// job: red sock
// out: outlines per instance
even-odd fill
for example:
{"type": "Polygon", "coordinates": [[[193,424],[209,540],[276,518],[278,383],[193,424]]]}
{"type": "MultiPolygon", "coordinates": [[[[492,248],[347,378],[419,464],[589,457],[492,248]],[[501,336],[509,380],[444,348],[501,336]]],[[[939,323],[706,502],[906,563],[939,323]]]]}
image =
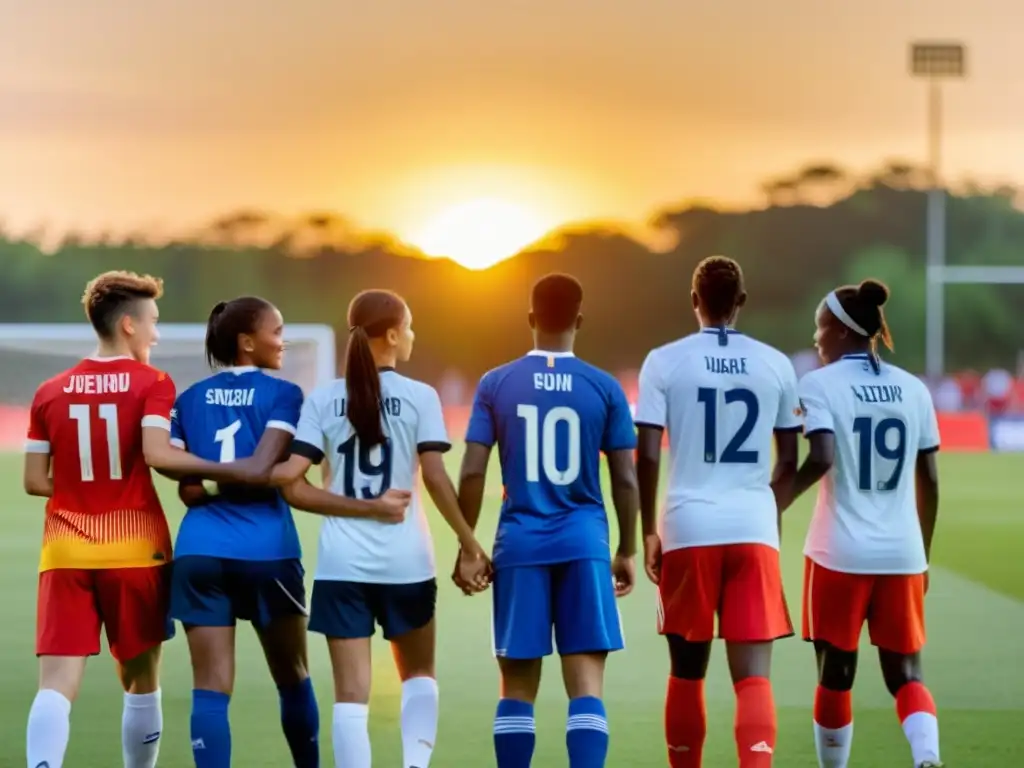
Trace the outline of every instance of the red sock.
{"type": "Polygon", "coordinates": [[[823,728],[831,730],[838,730],[852,723],[852,696],[850,691],[836,691],[825,688],[819,685],[816,690],[814,704],[814,722],[823,728]]]}
{"type": "Polygon", "coordinates": [[[921,712],[936,716],[937,709],[933,698],[929,690],[923,683],[914,681],[903,685],[898,691],[896,697],[896,709],[901,725],[910,715],[921,712]]]}
{"type": "Polygon", "coordinates": [[[673,677],[669,677],[665,709],[665,734],[668,747],[669,764],[671,768],[701,768],[702,754],[706,733],[706,715],[703,680],[689,680],[673,677]]]}
{"type": "Polygon", "coordinates": [[[739,759],[739,768],[770,768],[776,741],[777,725],[775,708],[771,683],[766,677],[749,677],[735,684],[736,702],[735,735],[739,759]]]}

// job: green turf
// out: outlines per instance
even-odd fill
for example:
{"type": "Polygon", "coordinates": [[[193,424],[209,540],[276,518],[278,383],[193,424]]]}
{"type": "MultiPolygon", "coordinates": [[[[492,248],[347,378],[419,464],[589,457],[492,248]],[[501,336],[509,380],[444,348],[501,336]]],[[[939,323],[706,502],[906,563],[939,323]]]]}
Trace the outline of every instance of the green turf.
{"type": "MultiPolygon", "coordinates": [[[[1024,463],[1014,455],[943,456],[943,502],[935,548],[936,561],[928,603],[930,638],[925,661],[929,683],[939,704],[944,757],[948,764],[965,768],[988,768],[1024,764],[1024,672],[1017,666],[1024,626],[1024,563],[1018,554],[1024,546],[1024,463]]],[[[20,457],[0,454],[0,501],[7,523],[1,543],[0,574],[5,596],[0,636],[0,768],[23,765],[24,721],[36,686],[33,646],[35,588],[42,505],[20,493],[20,457]]],[[[496,674],[489,646],[489,598],[466,598],[442,578],[439,605],[439,679],[441,694],[441,726],[433,765],[439,768],[484,768],[491,765],[491,718],[496,697],[496,674]]],[[[667,663],[662,641],[655,634],[654,589],[646,582],[620,604],[629,648],[610,660],[606,696],[613,735],[609,766],[627,768],[666,765],[660,727],[667,663]]],[[[239,678],[232,706],[236,766],[278,768],[290,764],[278,725],[276,696],[253,636],[244,632],[240,642],[239,678]]],[[[71,768],[114,768],[120,765],[120,694],[108,657],[93,662],[75,712],[67,765],[71,768]]],[[[774,675],[780,719],[776,766],[799,768],[816,766],[810,727],[810,705],[814,684],[813,660],[805,643],[788,639],[777,646],[774,675]]],[[[856,691],[856,736],[852,763],[859,768],[891,768],[910,765],[908,751],[870,651],[866,650],[856,691]]],[[[160,765],[164,768],[192,766],[188,732],[190,681],[186,648],[180,637],[167,646],[164,678],[165,728],[160,765]]],[[[401,765],[397,721],[400,690],[385,645],[376,646],[375,685],[371,716],[376,766],[401,765]]],[[[732,743],[732,697],[719,648],[708,685],[709,731],[706,766],[736,765],[732,743]]],[[[535,767],[565,767],[564,736],[565,702],[555,664],[550,666],[538,707],[538,740],[535,767]]],[[[786,517],[783,556],[791,606],[799,606],[802,537],[807,524],[807,501],[786,517]]],[[[324,722],[323,764],[332,765],[329,731],[331,692],[329,664],[322,639],[312,637],[312,666],[324,722]]],[[[452,538],[434,521],[441,573],[448,572],[453,551],[452,538]]],[[[306,517],[299,519],[310,566],[315,555],[316,521],[306,517]]],[[[483,536],[491,534],[500,483],[493,477],[483,536]]],[[[166,493],[168,513],[177,520],[179,505],[166,493]]]]}

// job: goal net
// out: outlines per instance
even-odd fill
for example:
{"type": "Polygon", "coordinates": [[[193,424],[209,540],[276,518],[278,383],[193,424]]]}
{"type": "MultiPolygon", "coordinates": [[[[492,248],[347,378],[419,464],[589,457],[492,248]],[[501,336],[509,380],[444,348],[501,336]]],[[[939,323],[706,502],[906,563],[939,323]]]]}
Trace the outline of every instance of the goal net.
{"type": "MultiPolygon", "coordinates": [[[[20,448],[24,438],[29,408],[35,391],[42,382],[73,366],[83,358],[95,353],[96,341],[93,329],[87,324],[0,324],[0,449],[20,448]]],[[[305,392],[337,376],[334,332],[330,326],[295,324],[284,327],[287,348],[283,371],[274,373],[298,384],[305,392]]],[[[179,392],[211,373],[206,364],[204,346],[206,326],[202,324],[160,324],[160,343],[152,350],[152,363],[172,377],[179,392]]]]}

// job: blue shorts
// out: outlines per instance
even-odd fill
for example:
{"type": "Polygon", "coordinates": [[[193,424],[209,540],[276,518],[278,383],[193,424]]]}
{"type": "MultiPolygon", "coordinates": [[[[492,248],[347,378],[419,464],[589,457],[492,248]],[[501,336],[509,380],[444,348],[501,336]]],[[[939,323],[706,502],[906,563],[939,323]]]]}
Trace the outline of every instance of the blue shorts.
{"type": "Polygon", "coordinates": [[[376,625],[380,625],[384,638],[389,641],[426,625],[434,618],[437,592],[436,578],[425,581],[407,584],[377,584],[348,581],[316,580],[312,592],[309,630],[336,639],[352,639],[373,637],[376,625]]]}
{"type": "Polygon", "coordinates": [[[575,560],[551,565],[509,567],[496,570],[493,583],[493,639],[495,656],[513,659],[537,659],[553,653],[553,635],[560,655],[606,652],[620,650],[625,646],[615,597],[610,563],[602,560],[575,560]]]}
{"type": "Polygon", "coordinates": [[[171,616],[186,626],[234,626],[237,620],[250,621],[257,629],[266,627],[276,619],[286,616],[306,615],[305,600],[304,569],[299,559],[252,561],[196,555],[174,559],[171,586],[171,616]]]}

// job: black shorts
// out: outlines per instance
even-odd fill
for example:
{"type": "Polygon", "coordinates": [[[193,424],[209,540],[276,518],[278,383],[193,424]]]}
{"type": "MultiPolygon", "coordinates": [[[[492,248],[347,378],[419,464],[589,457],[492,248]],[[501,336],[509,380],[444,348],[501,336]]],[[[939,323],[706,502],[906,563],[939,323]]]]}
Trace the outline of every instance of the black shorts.
{"type": "Polygon", "coordinates": [[[381,627],[384,638],[390,640],[427,625],[433,618],[435,613],[437,590],[436,578],[421,582],[406,584],[377,584],[348,581],[315,580],[312,593],[309,630],[335,639],[351,639],[373,637],[377,624],[381,627]]]}
{"type": "Polygon", "coordinates": [[[249,621],[257,628],[264,628],[279,617],[297,615],[306,615],[304,569],[299,559],[251,561],[195,555],[174,559],[171,583],[171,617],[186,626],[234,626],[238,620],[249,621]]]}

